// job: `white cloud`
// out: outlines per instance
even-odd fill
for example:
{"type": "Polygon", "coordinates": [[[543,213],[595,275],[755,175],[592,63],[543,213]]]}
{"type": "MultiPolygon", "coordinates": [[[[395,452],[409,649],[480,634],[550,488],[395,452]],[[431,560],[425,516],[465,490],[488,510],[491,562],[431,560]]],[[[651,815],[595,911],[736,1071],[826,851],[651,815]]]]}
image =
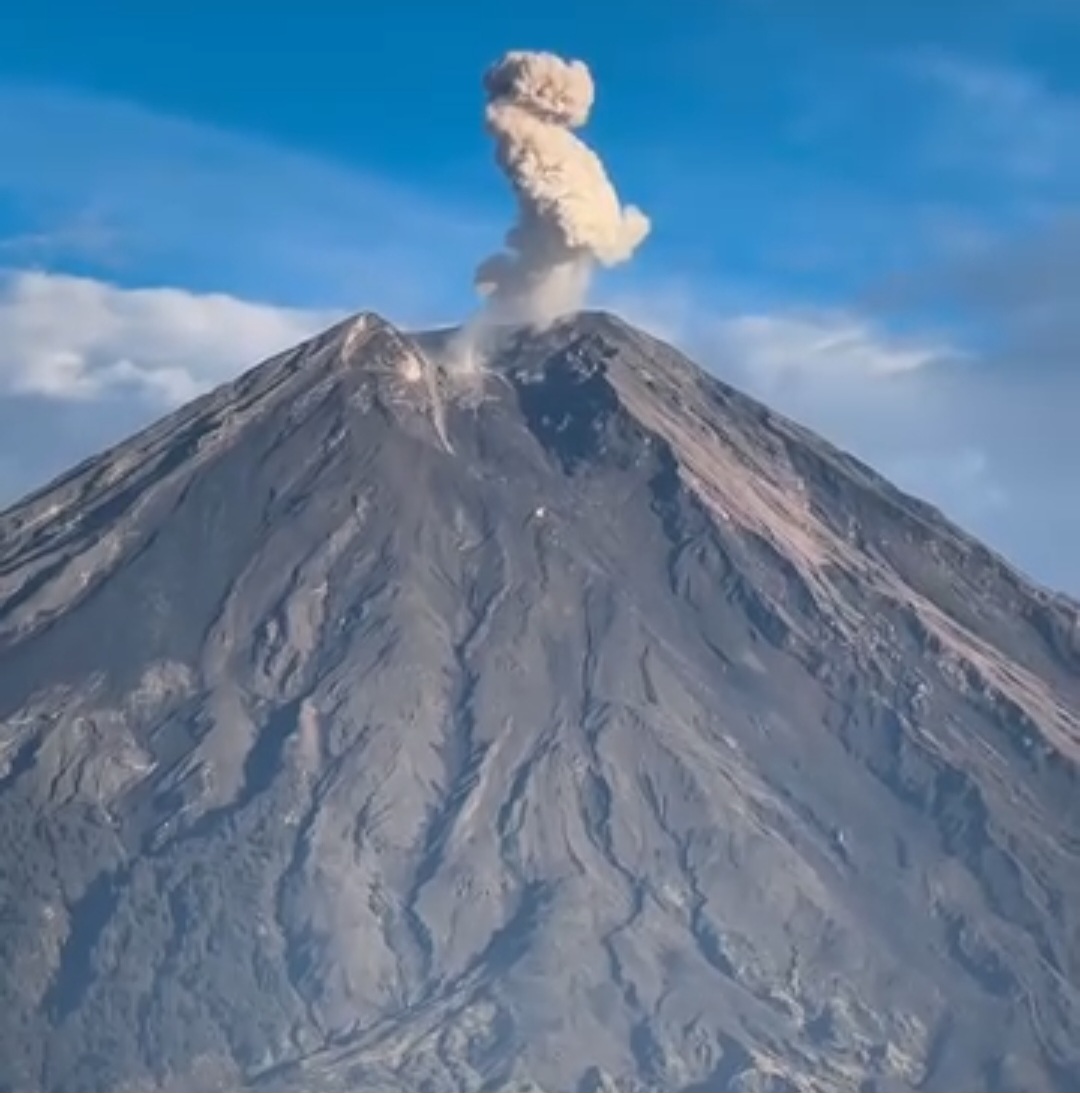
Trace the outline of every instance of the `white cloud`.
{"type": "Polygon", "coordinates": [[[740,369],[753,379],[758,390],[777,390],[786,385],[808,383],[815,385],[889,377],[915,371],[942,360],[956,352],[944,345],[888,337],[869,323],[841,310],[782,314],[760,314],[739,316],[712,325],[718,348],[739,362],[740,369]]]}
{"type": "Polygon", "coordinates": [[[926,336],[900,337],[856,312],[842,309],[780,309],[718,315],[692,293],[675,289],[615,298],[612,305],[655,334],[706,354],[728,375],[734,375],[758,396],[767,397],[775,393],[787,397],[800,390],[811,392],[898,379],[937,364],[963,359],[964,353],[946,339],[926,336]]]}
{"type": "Polygon", "coordinates": [[[88,278],[33,272],[14,272],[0,279],[0,393],[88,400],[110,392],[121,392],[159,408],[177,405],[259,361],[310,336],[339,317],[337,313],[282,308],[240,300],[223,294],[199,294],[175,288],[126,289],[88,278]]]}
{"type": "Polygon", "coordinates": [[[337,312],[283,308],[218,294],[202,294],[175,288],[125,288],[93,279],[22,271],[0,273],[0,509],[85,458],[132,434],[155,417],[328,326],[340,316],[337,312]]]}

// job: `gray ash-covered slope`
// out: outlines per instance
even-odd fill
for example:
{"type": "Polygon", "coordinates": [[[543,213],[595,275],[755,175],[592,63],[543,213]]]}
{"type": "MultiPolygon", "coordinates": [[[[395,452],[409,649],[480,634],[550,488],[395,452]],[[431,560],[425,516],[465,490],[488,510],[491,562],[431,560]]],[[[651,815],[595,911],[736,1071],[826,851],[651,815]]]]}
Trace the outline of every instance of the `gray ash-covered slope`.
{"type": "Polygon", "coordinates": [[[1080,639],[1077,605],[1035,588],[1001,560],[849,457],[704,374],[669,348],[606,316],[590,314],[511,340],[471,392],[439,395],[436,335],[411,340],[372,315],[344,324],[195,403],[0,515],[0,1087],[7,1089],[1070,1089],[1080,1085],[1080,639]]]}

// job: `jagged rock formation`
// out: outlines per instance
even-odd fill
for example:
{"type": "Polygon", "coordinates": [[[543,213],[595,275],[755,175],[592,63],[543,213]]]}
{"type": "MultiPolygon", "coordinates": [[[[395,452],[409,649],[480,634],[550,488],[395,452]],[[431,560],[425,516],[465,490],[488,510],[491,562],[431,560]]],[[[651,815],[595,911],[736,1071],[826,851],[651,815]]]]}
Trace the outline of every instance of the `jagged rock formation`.
{"type": "Polygon", "coordinates": [[[701,372],[673,351],[606,315],[585,314],[541,334],[509,337],[487,375],[454,394],[436,368],[441,336],[408,337],[367,315],[267,363],[82,467],[0,516],[0,1084],[3,1089],[1069,1089],[1080,1085],[1080,619],[1076,605],[1038,589],[927,506],[901,494],[850,457],[701,372]]]}

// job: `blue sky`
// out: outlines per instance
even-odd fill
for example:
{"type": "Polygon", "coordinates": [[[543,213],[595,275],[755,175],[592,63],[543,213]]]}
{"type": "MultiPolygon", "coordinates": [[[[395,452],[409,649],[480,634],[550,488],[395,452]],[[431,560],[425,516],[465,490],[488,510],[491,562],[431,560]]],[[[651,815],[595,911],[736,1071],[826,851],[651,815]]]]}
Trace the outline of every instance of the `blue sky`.
{"type": "Polygon", "coordinates": [[[812,425],[942,507],[1047,583],[1080,591],[1080,431],[1077,427],[1080,264],[1080,11],[1075,1],[701,0],[523,4],[371,3],[67,3],[5,4],[0,30],[0,503],[206,385],[224,379],[344,311],[373,307],[406,324],[460,319],[475,305],[469,280],[476,261],[496,246],[513,210],[481,125],[480,74],[506,48],[546,48],[586,59],[599,87],[587,138],[603,155],[623,196],[649,212],[655,228],[635,261],[599,282],[595,298],[678,342],[719,373],[812,425]]]}

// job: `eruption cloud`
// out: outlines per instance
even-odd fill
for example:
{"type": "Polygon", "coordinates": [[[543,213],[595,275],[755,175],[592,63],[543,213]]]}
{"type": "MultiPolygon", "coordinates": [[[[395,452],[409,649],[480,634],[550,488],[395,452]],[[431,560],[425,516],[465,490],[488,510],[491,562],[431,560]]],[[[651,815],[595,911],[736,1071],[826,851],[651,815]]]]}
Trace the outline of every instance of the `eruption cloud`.
{"type": "Polygon", "coordinates": [[[636,206],[623,206],[600,158],[573,132],[587,122],[596,93],[587,65],[546,52],[510,51],[488,69],[484,77],[486,129],[496,143],[496,160],[517,197],[518,216],[505,238],[505,249],[486,258],[476,270],[475,283],[486,302],[481,312],[463,327],[451,343],[448,364],[458,376],[476,373],[497,343],[500,329],[522,325],[543,327],[583,305],[594,269],[626,262],[650,231],[650,220],[636,206]]]}
{"type": "Polygon", "coordinates": [[[518,202],[518,218],[506,236],[506,250],[483,260],[474,278],[495,321],[544,324],[582,305],[595,265],[611,266],[628,260],[651,228],[647,217],[634,206],[623,207],[599,157],[572,132],[586,123],[594,101],[594,84],[586,64],[541,52],[510,51],[487,71],[484,82],[487,95],[486,128],[496,143],[496,160],[509,181],[518,202]]]}

